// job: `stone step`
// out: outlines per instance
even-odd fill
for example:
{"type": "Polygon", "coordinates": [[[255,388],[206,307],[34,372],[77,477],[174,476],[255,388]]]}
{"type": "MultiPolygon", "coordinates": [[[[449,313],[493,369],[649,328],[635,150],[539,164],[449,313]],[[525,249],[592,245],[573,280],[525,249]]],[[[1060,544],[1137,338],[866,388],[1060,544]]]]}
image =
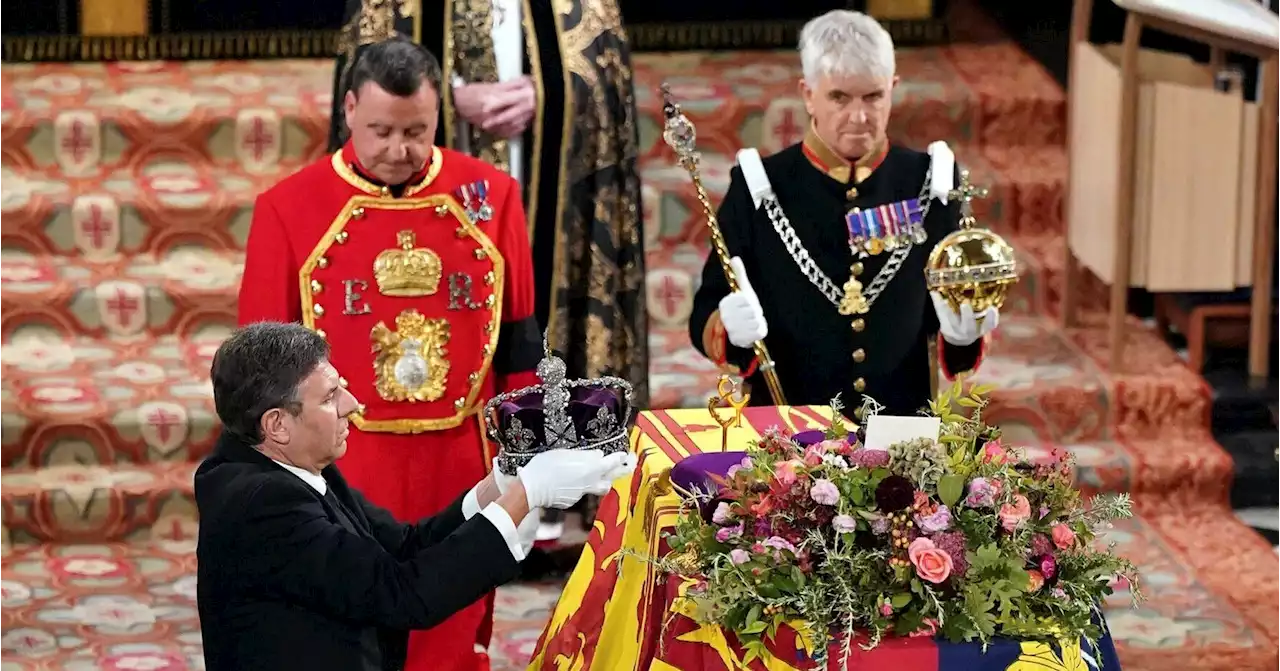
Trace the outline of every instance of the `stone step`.
{"type": "Polygon", "coordinates": [[[179,462],[142,465],[85,465],[72,463],[40,468],[6,467],[0,475],[4,514],[3,538],[5,545],[28,545],[33,543],[68,542],[90,543],[125,541],[157,541],[188,542],[195,538],[197,516],[193,491],[193,476],[197,464],[179,462]]]}
{"type": "Polygon", "coordinates": [[[235,326],[238,287],[243,266],[243,252],[219,251],[203,246],[174,246],[159,255],[147,253],[115,256],[98,262],[85,257],[32,255],[6,247],[0,251],[4,266],[0,276],[0,326],[7,334],[22,326],[39,325],[54,329],[63,335],[136,341],[157,334],[197,335],[208,330],[235,326]]]}
{"type": "Polygon", "coordinates": [[[208,376],[210,361],[223,335],[210,332],[191,340],[171,336],[142,336],[132,339],[99,340],[83,337],[68,337],[33,323],[16,330],[5,339],[3,354],[4,385],[0,392],[0,417],[3,423],[2,460],[5,472],[71,465],[125,465],[142,467],[196,461],[210,452],[218,427],[208,376]]]}

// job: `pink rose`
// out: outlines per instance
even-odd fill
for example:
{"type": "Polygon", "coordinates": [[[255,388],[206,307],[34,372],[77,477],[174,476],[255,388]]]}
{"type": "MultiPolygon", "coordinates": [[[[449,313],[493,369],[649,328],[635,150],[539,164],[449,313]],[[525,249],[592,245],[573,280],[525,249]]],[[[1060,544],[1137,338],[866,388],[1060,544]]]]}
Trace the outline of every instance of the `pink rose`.
{"type": "Polygon", "coordinates": [[[953,560],[949,554],[936,546],[932,540],[922,536],[911,543],[908,549],[908,557],[915,568],[918,576],[924,580],[936,584],[940,584],[948,578],[953,568],[953,560]]]}
{"type": "Polygon", "coordinates": [[[995,440],[985,444],[982,451],[981,460],[986,463],[1002,464],[1006,460],[1007,452],[1002,446],[999,440],[995,440]]]}
{"type": "Polygon", "coordinates": [[[1019,494],[1014,496],[1014,503],[1002,505],[999,514],[1002,526],[1007,531],[1011,532],[1030,517],[1031,513],[1029,501],[1024,495],[1019,494]]]}
{"type": "Polygon", "coordinates": [[[803,457],[803,462],[808,466],[816,466],[822,463],[825,452],[820,443],[806,447],[803,457]]]}
{"type": "Polygon", "coordinates": [[[888,601],[881,604],[880,609],[882,616],[887,617],[891,616],[893,612],[892,604],[888,601]]]}
{"type": "Polygon", "coordinates": [[[1064,550],[1072,548],[1076,541],[1076,536],[1073,530],[1065,524],[1059,523],[1052,526],[1051,531],[1052,539],[1055,545],[1060,549],[1064,550]]]}

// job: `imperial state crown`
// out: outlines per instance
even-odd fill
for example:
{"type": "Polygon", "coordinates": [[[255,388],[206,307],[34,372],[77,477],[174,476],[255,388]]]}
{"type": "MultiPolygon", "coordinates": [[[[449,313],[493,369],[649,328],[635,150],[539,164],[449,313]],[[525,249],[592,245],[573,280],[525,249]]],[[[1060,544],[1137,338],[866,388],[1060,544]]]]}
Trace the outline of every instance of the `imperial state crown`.
{"type": "Polygon", "coordinates": [[[1009,288],[1018,281],[1016,261],[1012,247],[999,235],[987,229],[975,226],[976,219],[973,213],[972,200],[976,197],[985,197],[988,190],[971,185],[967,169],[960,172],[960,187],[950,193],[950,197],[960,199],[961,215],[960,228],[943,238],[932,251],[928,259],[925,274],[930,291],[937,291],[957,313],[961,304],[968,303],[976,314],[990,307],[1002,308],[1009,288]]]}
{"type": "Polygon", "coordinates": [[[512,476],[539,453],[555,449],[601,450],[607,454],[629,450],[629,432],[634,419],[632,384],[620,378],[606,376],[593,379],[567,379],[565,362],[553,354],[544,335],[544,357],[536,369],[540,384],[497,395],[486,404],[484,416],[488,437],[500,447],[495,463],[504,474],[512,476]]]}
{"type": "Polygon", "coordinates": [[[405,297],[416,297],[433,295],[437,292],[442,274],[442,261],[434,251],[424,248],[415,248],[416,240],[413,231],[405,230],[397,233],[397,242],[401,249],[388,249],[378,254],[375,259],[373,269],[375,280],[381,293],[388,296],[405,297]]]}

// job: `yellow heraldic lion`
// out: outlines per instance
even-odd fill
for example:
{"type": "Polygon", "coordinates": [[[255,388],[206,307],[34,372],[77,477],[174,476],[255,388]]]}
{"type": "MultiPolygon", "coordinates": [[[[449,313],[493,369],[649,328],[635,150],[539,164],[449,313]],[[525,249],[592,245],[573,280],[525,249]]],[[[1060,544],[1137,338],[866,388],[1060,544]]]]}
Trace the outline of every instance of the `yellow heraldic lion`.
{"type": "Polygon", "coordinates": [[[382,398],[389,401],[430,402],[438,400],[445,394],[447,377],[450,367],[445,346],[449,339],[449,322],[441,318],[428,319],[416,310],[408,309],[396,316],[396,330],[391,330],[380,320],[370,332],[374,357],[375,388],[382,398]]]}

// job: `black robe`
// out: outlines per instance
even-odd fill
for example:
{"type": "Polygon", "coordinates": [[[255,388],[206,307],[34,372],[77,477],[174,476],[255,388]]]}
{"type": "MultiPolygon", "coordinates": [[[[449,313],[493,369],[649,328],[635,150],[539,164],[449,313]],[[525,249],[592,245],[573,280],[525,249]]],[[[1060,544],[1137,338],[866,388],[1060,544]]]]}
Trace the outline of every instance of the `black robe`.
{"type": "MultiPolygon", "coordinates": [[[[616,0],[523,0],[521,9],[524,70],[535,82],[538,108],[522,143],[524,199],[533,254],[538,322],[549,332],[550,345],[565,360],[569,377],[619,376],[632,382],[637,404],[644,408],[648,398],[648,355],[638,138],[629,49],[616,0]]],[[[401,0],[347,0],[343,35],[335,68],[330,150],[335,151],[348,137],[342,108],[350,66],[364,46],[399,34],[416,39],[439,58],[443,67],[442,116],[435,143],[456,149],[457,123],[449,84],[457,74],[466,82],[498,82],[491,29],[493,17],[490,0],[446,0],[440,4],[401,0]]],[[[507,142],[472,128],[466,142],[470,154],[507,170],[507,142]]]]}
{"type": "MultiPolygon", "coordinates": [[[[946,206],[935,200],[925,221],[928,241],[915,247],[866,315],[844,316],[806,277],[774,229],[764,208],[755,209],[740,167],[733,168],[729,188],[718,212],[718,221],[731,256],[741,257],[768,324],[767,346],[775,364],[781,386],[789,405],[826,405],[839,393],[850,417],[861,407],[863,392],[885,407],[886,414],[912,415],[929,403],[934,385],[931,345],[940,328],[923,274],[930,250],[948,233],[958,228],[959,208],[954,199],[946,206]]],[[[896,146],[889,147],[882,160],[863,180],[846,181],[851,168],[827,167],[802,142],[762,160],[775,193],[803,245],[823,272],[840,288],[849,279],[854,261],[843,216],[852,207],[868,208],[918,197],[931,161],[928,154],[896,146]],[[856,197],[849,198],[850,186],[856,186],[856,197]]],[[[719,262],[712,253],[704,266],[690,321],[690,335],[696,348],[731,371],[750,371],[754,351],[728,345],[719,321],[718,305],[729,289],[719,262]]],[[[984,348],[981,340],[968,347],[942,346],[943,366],[949,376],[976,367],[984,348]]],[[[865,258],[859,279],[867,287],[889,258],[888,251],[865,258]]],[[[772,404],[763,376],[758,369],[747,378],[752,390],[751,404],[772,404]]],[[[805,142],[829,155],[812,134],[805,142]]]]}

